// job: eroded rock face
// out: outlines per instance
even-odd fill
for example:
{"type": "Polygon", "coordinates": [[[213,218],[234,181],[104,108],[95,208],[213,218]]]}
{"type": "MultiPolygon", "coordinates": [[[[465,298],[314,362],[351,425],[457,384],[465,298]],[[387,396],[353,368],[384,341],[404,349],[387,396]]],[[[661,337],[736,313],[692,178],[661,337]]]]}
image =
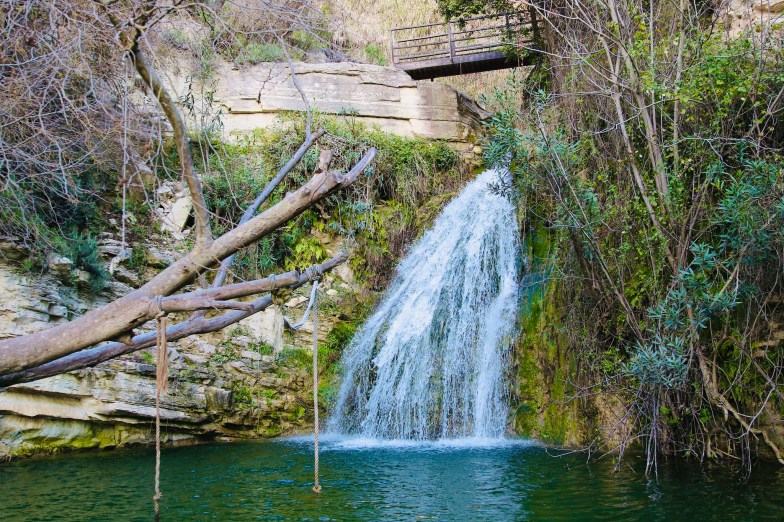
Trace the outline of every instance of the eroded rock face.
{"type": "Polygon", "coordinates": [[[724,25],[728,37],[736,37],[747,31],[757,34],[771,32],[781,34],[784,29],[784,20],[781,15],[784,11],[784,0],[731,0],[721,5],[722,16],[720,20],[724,25]]]}
{"type": "Polygon", "coordinates": [[[161,184],[157,191],[159,205],[155,212],[161,224],[160,228],[162,232],[169,232],[177,239],[183,239],[187,234],[185,229],[193,208],[193,204],[190,196],[183,182],[175,182],[169,181],[161,184]]]}
{"type": "MultiPolygon", "coordinates": [[[[305,311],[309,286],[296,291],[287,304],[270,308],[266,314],[220,332],[169,343],[170,377],[169,392],[162,398],[162,431],[166,442],[192,442],[220,437],[267,437],[304,430],[312,426],[312,380],[307,360],[311,347],[311,321],[298,332],[287,332],[276,337],[264,325],[284,313],[296,322],[305,311]]],[[[155,386],[154,348],[84,369],[34,382],[12,386],[0,393],[0,460],[40,453],[152,443],[154,439],[155,386]]],[[[27,334],[55,325],[130,291],[132,286],[111,279],[100,295],[93,295],[66,274],[53,270],[45,274],[29,274],[8,257],[0,261],[0,339],[27,334]]],[[[323,280],[323,303],[335,309],[351,293],[350,286],[335,275],[327,275],[323,280]]],[[[158,244],[148,250],[148,275],[179,255],[158,244]]],[[[114,238],[105,238],[98,247],[107,263],[121,248],[114,238]]],[[[319,338],[324,342],[337,319],[322,311],[319,317],[319,338]]],[[[68,265],[63,259],[57,266],[68,265]]]]}
{"type": "MultiPolygon", "coordinates": [[[[103,448],[152,442],[155,407],[155,367],[147,362],[149,356],[135,356],[107,362],[96,367],[11,387],[0,395],[0,458],[87,448],[103,448]]],[[[161,416],[166,442],[208,439],[218,437],[255,437],[279,435],[306,426],[311,416],[305,413],[310,398],[307,369],[283,367],[270,360],[254,360],[241,354],[208,358],[199,354],[199,346],[188,343],[170,347],[180,356],[171,364],[169,392],[162,397],[161,416]]]]}
{"type": "MultiPolygon", "coordinates": [[[[296,74],[310,103],[314,109],[327,114],[343,114],[372,125],[376,124],[384,131],[406,136],[442,139],[454,142],[468,142],[476,134],[487,114],[476,104],[449,86],[436,82],[414,82],[406,73],[387,67],[357,63],[342,62],[320,64],[294,63],[296,74]]],[[[278,114],[283,111],[305,111],[305,105],[293,82],[288,64],[266,63],[240,68],[224,62],[218,66],[215,76],[215,97],[226,111],[222,119],[225,133],[237,135],[274,124],[278,114]]],[[[181,92],[185,90],[185,78],[175,80],[175,88],[181,92]]]]}
{"type": "Polygon", "coordinates": [[[70,267],[72,261],[57,255],[57,269],[45,276],[38,276],[33,273],[23,273],[0,258],[0,330],[0,339],[29,334],[66,320],[69,314],[83,313],[86,309],[86,304],[81,301],[75,289],[62,285],[60,278],[70,276],[70,268],[62,272],[61,267],[70,267]]]}

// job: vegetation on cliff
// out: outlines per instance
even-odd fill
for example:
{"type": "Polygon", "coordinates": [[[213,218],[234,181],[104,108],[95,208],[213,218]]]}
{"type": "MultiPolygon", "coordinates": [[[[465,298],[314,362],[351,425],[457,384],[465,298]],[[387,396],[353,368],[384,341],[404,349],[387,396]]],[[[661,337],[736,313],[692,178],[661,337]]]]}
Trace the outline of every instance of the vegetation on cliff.
{"type": "MultiPolygon", "coordinates": [[[[457,152],[443,142],[397,136],[367,126],[348,115],[336,117],[317,115],[314,122],[329,133],[322,140],[322,146],[335,152],[334,163],[339,166],[351,164],[362,150],[371,146],[378,150],[377,161],[350,190],[330,197],[317,208],[308,211],[285,227],[266,237],[238,258],[234,271],[240,279],[268,274],[272,269],[289,269],[323,261],[328,254],[324,240],[339,238],[353,251],[351,264],[361,285],[378,292],[384,288],[405,249],[435,216],[427,209],[433,205],[439,209],[446,197],[455,193],[471,173],[459,160],[457,152]]],[[[216,229],[237,222],[244,207],[256,192],[267,183],[294,152],[305,135],[305,116],[291,113],[274,126],[241,137],[233,144],[210,138],[208,150],[203,156],[206,199],[213,210],[216,229]]],[[[274,202],[303,180],[318,161],[318,148],[305,155],[302,162],[272,195],[270,201],[274,202]]],[[[167,155],[167,162],[176,158],[167,155]]]]}
{"type": "MultiPolygon", "coordinates": [[[[263,202],[262,213],[279,222],[238,252],[224,275],[213,271],[213,285],[279,281],[283,287],[300,285],[315,273],[310,266],[333,268],[351,250],[353,274],[363,291],[359,297],[346,284],[329,286],[321,304],[324,322],[331,330],[319,347],[323,398],[327,403],[339,354],[374,298],[372,290],[382,290],[404,250],[471,173],[458,162],[458,154],[445,143],[394,136],[360,124],[351,113],[329,118],[309,110],[307,115],[286,115],[277,125],[226,142],[221,129],[221,113],[211,88],[211,65],[218,54],[242,64],[269,58],[301,57],[320,32],[308,19],[287,20],[292,8],[283,4],[274,16],[237,17],[237,5],[205,2],[172,14],[165,4],[74,2],[58,5],[39,5],[32,0],[19,8],[0,11],[4,42],[2,60],[8,72],[3,81],[16,95],[32,88],[34,97],[4,100],[0,112],[8,137],[0,146],[4,159],[0,166],[0,233],[10,239],[25,269],[42,272],[58,264],[62,282],[78,285],[86,303],[110,281],[109,289],[98,299],[119,297],[113,268],[132,286],[127,302],[156,286],[158,307],[164,300],[176,266],[201,272],[223,255],[190,263],[166,254],[150,268],[148,248],[174,247],[186,260],[238,238],[237,226],[255,214],[254,201],[263,202]],[[159,229],[163,202],[173,193],[194,206],[185,231],[174,240],[159,229]],[[177,49],[197,58],[181,98],[156,75],[172,65],[177,49]],[[49,79],[57,96],[36,90],[49,79]],[[302,197],[303,206],[291,210],[291,200],[302,197]],[[80,14],[94,9],[98,20],[80,14]],[[113,257],[107,271],[107,244],[113,257]],[[367,166],[374,152],[378,161],[367,166]]],[[[260,383],[259,362],[300,379],[311,356],[284,336],[284,348],[272,358],[268,346],[250,342],[234,329],[217,342],[221,347],[204,362],[198,346],[187,348],[171,365],[172,401],[207,383],[219,391],[222,412],[237,415],[238,434],[252,414],[259,420],[255,434],[273,435],[309,420],[302,406],[292,409],[290,401],[276,400],[274,409],[267,406],[276,390],[260,383]],[[256,376],[247,372],[256,360],[256,376]]],[[[137,351],[117,363],[127,363],[131,374],[154,360],[150,352],[139,351],[154,342],[149,335],[129,328],[107,345],[60,358],[36,375],[3,374],[4,384],[34,379],[137,351]]],[[[176,337],[198,325],[238,319],[236,311],[216,316],[214,310],[183,315],[172,309],[180,323],[170,327],[176,337]]],[[[90,336],[133,308],[114,304],[118,313],[61,338],[90,336]]],[[[270,305],[270,296],[259,301],[228,303],[247,315],[270,305]]],[[[292,295],[270,285],[277,303],[285,303],[292,295]]],[[[176,285],[191,284],[193,272],[176,285]]],[[[251,13],[267,13],[255,3],[251,13]]],[[[21,366],[37,366],[25,356],[21,366]]],[[[24,335],[7,342],[24,344],[24,335]]],[[[65,320],[54,327],[72,328],[65,320]]]]}
{"type": "MultiPolygon", "coordinates": [[[[558,362],[574,371],[567,379],[571,397],[584,403],[621,401],[623,406],[608,432],[620,451],[639,440],[646,449],[651,470],[660,452],[703,458],[738,456],[748,462],[756,450],[766,451],[781,461],[783,398],[779,389],[783,354],[780,338],[782,268],[784,261],[784,164],[782,157],[784,70],[781,35],[767,27],[729,39],[721,30],[720,13],[707,4],[630,1],[605,5],[534,3],[547,52],[526,82],[515,76],[487,102],[495,107],[486,148],[487,161],[509,164],[515,182],[504,189],[516,196],[528,232],[536,235],[546,225],[553,243],[548,253],[550,284],[560,286],[562,310],[553,313],[569,337],[559,344],[578,360],[558,362]]],[[[451,15],[485,9],[485,2],[443,2],[442,8],[451,15]]]]}

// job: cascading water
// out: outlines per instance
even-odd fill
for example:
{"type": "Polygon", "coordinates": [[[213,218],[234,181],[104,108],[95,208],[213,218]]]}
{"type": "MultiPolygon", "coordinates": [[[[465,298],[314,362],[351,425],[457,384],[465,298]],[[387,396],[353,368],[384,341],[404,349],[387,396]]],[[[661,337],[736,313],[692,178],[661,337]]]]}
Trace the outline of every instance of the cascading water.
{"type": "Polygon", "coordinates": [[[518,258],[520,247],[515,208],[507,198],[487,189],[505,173],[499,170],[487,170],[467,186],[457,198],[447,205],[432,227],[414,246],[402,262],[386,296],[349,345],[342,360],[343,378],[334,414],[328,427],[333,432],[370,438],[423,440],[449,438],[500,438],[504,435],[508,406],[504,372],[505,362],[514,333],[518,288],[518,258]]]}

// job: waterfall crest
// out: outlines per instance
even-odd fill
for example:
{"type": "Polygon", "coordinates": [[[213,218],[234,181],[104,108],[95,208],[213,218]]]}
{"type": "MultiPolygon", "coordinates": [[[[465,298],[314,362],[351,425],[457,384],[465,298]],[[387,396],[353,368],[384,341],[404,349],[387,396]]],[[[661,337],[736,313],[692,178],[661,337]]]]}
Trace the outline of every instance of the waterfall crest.
{"type": "Polygon", "coordinates": [[[493,169],[483,172],[446,206],[432,227],[414,246],[398,267],[397,273],[385,297],[348,346],[342,360],[343,378],[334,413],[327,428],[334,432],[372,438],[425,440],[462,437],[498,438],[504,435],[508,406],[504,369],[514,332],[518,289],[518,258],[520,246],[515,208],[508,199],[487,189],[505,172],[493,169]]]}

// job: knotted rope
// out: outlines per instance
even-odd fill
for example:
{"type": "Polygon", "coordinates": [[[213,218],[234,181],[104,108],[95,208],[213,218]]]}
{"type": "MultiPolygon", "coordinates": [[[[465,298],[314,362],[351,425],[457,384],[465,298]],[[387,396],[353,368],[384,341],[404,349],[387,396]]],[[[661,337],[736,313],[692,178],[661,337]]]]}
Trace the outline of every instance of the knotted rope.
{"type": "Polygon", "coordinates": [[[154,518],[155,522],[159,522],[159,502],[162,496],[160,490],[160,410],[161,396],[167,392],[168,386],[168,358],[166,328],[167,324],[167,318],[165,312],[159,311],[156,317],[157,322],[156,353],[156,388],[155,411],[155,461],[154,494],[153,498],[154,506],[154,518]]]}

